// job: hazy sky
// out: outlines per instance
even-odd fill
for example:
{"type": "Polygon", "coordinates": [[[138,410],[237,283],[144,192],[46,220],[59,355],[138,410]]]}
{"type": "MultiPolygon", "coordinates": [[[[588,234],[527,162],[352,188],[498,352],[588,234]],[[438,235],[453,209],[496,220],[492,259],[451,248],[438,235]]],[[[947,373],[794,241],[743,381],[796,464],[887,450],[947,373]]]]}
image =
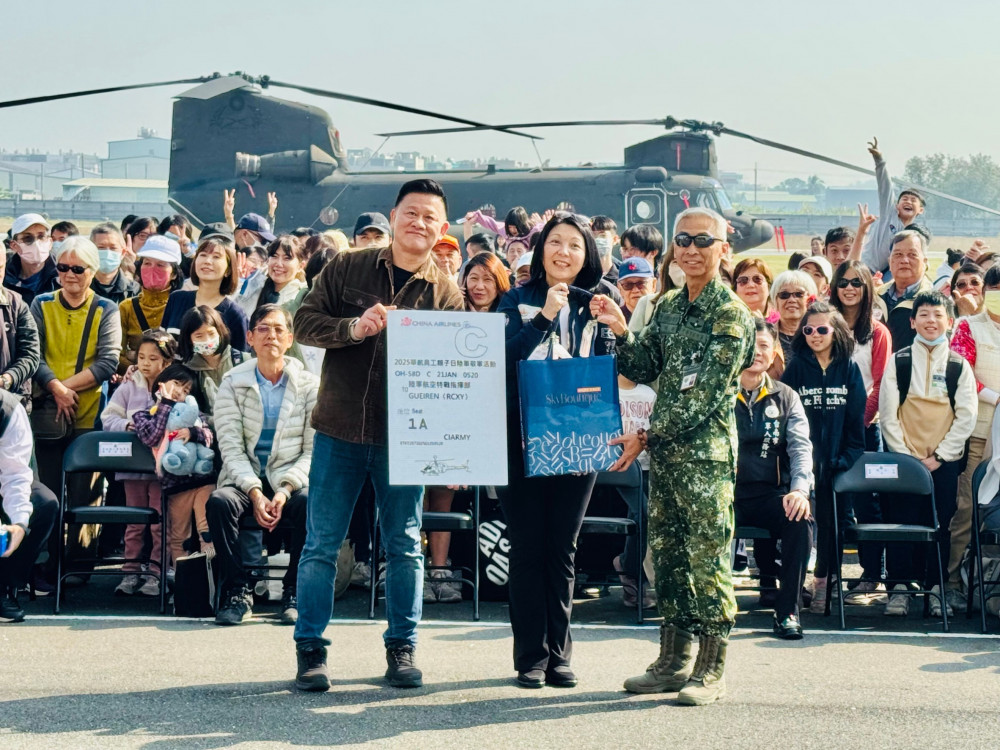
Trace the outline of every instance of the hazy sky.
{"type": "MultiPolygon", "coordinates": [[[[1000,8],[993,3],[887,2],[763,2],[650,0],[609,2],[547,0],[334,2],[330,0],[218,3],[175,0],[171,3],[95,1],[5,4],[1,99],[244,70],[282,80],[387,100],[494,123],[540,120],[675,117],[717,120],[743,131],[868,165],[865,141],[875,134],[898,173],[910,155],[987,153],[1000,160],[1000,102],[991,78],[1000,68],[997,34],[1000,8]]],[[[173,87],[0,110],[0,146],[6,149],[71,149],[105,154],[107,140],[133,137],[142,124],[169,134],[173,87]]],[[[657,128],[621,127],[545,130],[539,148],[554,163],[621,160],[624,146],[658,135],[657,128]]],[[[347,147],[377,146],[376,132],[439,126],[426,118],[272,89],[274,95],[321,106],[330,113],[347,147]]],[[[816,172],[829,182],[849,183],[856,177],[838,169],[723,136],[718,146],[721,169],[749,172],[758,161],[762,184],[816,172]]],[[[526,139],[481,133],[391,140],[384,150],[412,150],[458,158],[503,156],[534,162],[535,154],[526,139]]]]}

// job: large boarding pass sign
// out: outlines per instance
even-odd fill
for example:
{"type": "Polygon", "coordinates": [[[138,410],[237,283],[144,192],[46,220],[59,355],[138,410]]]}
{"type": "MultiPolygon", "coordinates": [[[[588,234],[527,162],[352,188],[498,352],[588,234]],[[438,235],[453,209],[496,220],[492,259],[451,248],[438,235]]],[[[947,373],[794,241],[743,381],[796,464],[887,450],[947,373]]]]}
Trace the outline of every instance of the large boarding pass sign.
{"type": "Polygon", "coordinates": [[[389,478],[392,485],[507,485],[507,464],[505,376],[505,316],[499,314],[390,310],[387,327],[389,478]]]}

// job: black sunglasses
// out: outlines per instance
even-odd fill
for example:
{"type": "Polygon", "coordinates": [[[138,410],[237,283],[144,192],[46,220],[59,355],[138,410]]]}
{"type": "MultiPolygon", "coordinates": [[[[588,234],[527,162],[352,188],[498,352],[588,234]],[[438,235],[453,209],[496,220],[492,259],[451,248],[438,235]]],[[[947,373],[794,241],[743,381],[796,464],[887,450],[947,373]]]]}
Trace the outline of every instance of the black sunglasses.
{"type": "Polygon", "coordinates": [[[77,275],[82,275],[89,269],[84,266],[70,265],[62,263],[56,264],[57,272],[62,273],[72,272],[77,275]]]}
{"type": "Polygon", "coordinates": [[[849,286],[857,289],[864,287],[864,283],[860,278],[855,278],[849,279],[843,278],[838,281],[837,286],[840,289],[845,289],[849,286]]]}
{"type": "Polygon", "coordinates": [[[776,296],[782,300],[787,300],[793,297],[797,299],[805,298],[806,292],[801,290],[796,292],[783,291],[779,292],[776,296]]]}
{"type": "Polygon", "coordinates": [[[833,329],[828,326],[819,326],[815,327],[811,326],[804,326],[802,330],[806,336],[810,336],[816,334],[825,336],[831,333],[833,329]]]}
{"type": "Polygon", "coordinates": [[[690,246],[693,242],[696,247],[702,249],[710,247],[716,242],[722,241],[720,239],[708,234],[704,233],[693,236],[686,233],[679,233],[673,238],[673,242],[679,247],[686,248],[690,246]]]}

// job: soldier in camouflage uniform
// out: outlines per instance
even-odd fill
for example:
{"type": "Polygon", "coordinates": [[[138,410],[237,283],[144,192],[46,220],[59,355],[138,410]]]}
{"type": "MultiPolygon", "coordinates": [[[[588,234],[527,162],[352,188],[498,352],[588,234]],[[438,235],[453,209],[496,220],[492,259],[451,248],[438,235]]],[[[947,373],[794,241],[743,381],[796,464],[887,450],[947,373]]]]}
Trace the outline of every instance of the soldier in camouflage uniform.
{"type": "Polygon", "coordinates": [[[734,530],[734,487],[737,450],[737,437],[733,409],[741,371],[752,364],[756,329],[746,305],[718,278],[719,261],[728,249],[725,219],[708,209],[694,208],[680,213],[675,224],[674,255],[687,277],[686,285],[659,298],[649,325],[638,335],[628,332],[623,318],[605,298],[596,298],[592,305],[600,322],[608,324],[618,337],[618,367],[622,375],[637,382],[658,382],[658,395],[648,434],[626,443],[626,462],[633,447],[648,446],[651,469],[648,534],[653,560],[659,612],[662,616],[660,656],[643,675],[626,680],[626,691],[644,693],[679,691],[678,703],[700,705],[712,702],[725,695],[723,672],[728,638],[737,610],[731,575],[730,547],[734,530]],[[691,659],[695,634],[700,635],[697,662],[691,659]]]}

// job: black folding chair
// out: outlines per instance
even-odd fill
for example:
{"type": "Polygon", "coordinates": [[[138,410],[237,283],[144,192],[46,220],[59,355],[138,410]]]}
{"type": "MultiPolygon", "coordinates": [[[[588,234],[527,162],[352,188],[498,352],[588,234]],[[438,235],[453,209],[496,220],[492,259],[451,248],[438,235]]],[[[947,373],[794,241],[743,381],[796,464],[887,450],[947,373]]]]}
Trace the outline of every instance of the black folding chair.
{"type": "Polygon", "coordinates": [[[969,558],[967,604],[967,618],[972,618],[974,590],[978,590],[981,618],[981,628],[984,635],[988,630],[986,613],[986,601],[991,598],[1000,597],[1000,579],[984,581],[983,545],[1000,545],[1000,532],[982,530],[978,497],[980,488],[988,467],[989,460],[984,460],[976,467],[972,479],[972,532],[971,536],[972,552],[969,558]],[[998,589],[986,595],[986,586],[996,586],[998,589]]]}
{"type": "MultiPolygon", "coordinates": [[[[737,545],[740,539],[753,541],[758,540],[770,540],[775,538],[773,534],[767,529],[761,527],[749,526],[736,526],[734,533],[731,554],[731,564],[734,564],[737,545]]],[[[742,590],[761,591],[761,585],[742,587],[742,590]]],[[[759,573],[756,575],[746,575],[752,580],[758,580],[762,577],[759,573]]],[[[756,554],[756,545],[754,545],[755,556],[756,554]]]]}
{"type": "MultiPolygon", "coordinates": [[[[471,587],[473,608],[473,621],[480,621],[479,597],[480,581],[478,542],[480,518],[480,488],[476,486],[473,490],[473,499],[471,512],[452,511],[424,511],[422,515],[421,530],[425,532],[471,532],[472,553],[470,567],[460,566],[425,566],[426,570],[444,569],[458,571],[461,577],[450,581],[471,587]]],[[[381,555],[380,544],[379,515],[376,505],[372,521],[372,547],[371,551],[372,569],[372,582],[370,593],[369,619],[374,619],[376,606],[379,596],[378,591],[386,585],[385,576],[379,574],[379,566],[381,555]]]]}
{"type": "Polygon", "coordinates": [[[64,579],[71,575],[122,576],[121,565],[142,560],[120,557],[66,559],[66,540],[67,526],[81,524],[138,524],[148,526],[161,525],[161,554],[159,575],[149,572],[159,579],[160,612],[165,614],[166,602],[167,540],[165,518],[166,498],[162,493],[160,511],[150,508],[91,506],[67,507],[68,495],[67,475],[81,472],[110,474],[117,472],[155,473],[155,461],[150,450],[132,432],[115,432],[93,431],[79,436],[66,449],[63,460],[58,527],[57,579],[54,612],[59,614],[64,579]],[[73,563],[85,561],[93,565],[100,563],[119,566],[111,570],[83,569],[66,569],[73,563]]]}
{"type": "MultiPolygon", "coordinates": [[[[638,522],[626,517],[584,516],[580,535],[602,535],[635,536],[640,542],[636,568],[627,572],[634,577],[637,583],[637,593],[636,614],[639,625],[644,622],[643,602],[645,589],[642,561],[645,556],[646,528],[644,520],[645,512],[645,490],[642,472],[637,462],[633,462],[629,469],[623,472],[598,472],[595,488],[602,487],[613,488],[630,507],[639,507],[638,522]]],[[[587,585],[605,586],[620,585],[620,579],[616,573],[613,578],[595,579],[588,576],[587,585]]]]}
{"type": "MultiPolygon", "coordinates": [[[[833,488],[834,555],[837,572],[837,584],[840,588],[838,605],[841,629],[846,629],[844,599],[846,592],[844,584],[859,583],[861,579],[844,579],[842,573],[843,543],[875,541],[933,545],[937,567],[943,628],[945,632],[949,631],[946,599],[946,580],[942,563],[942,548],[935,502],[933,478],[925,466],[913,456],[890,452],[865,452],[852,467],[835,478],[833,488]],[[887,523],[859,524],[845,528],[841,539],[838,521],[838,496],[850,493],[877,493],[883,506],[916,496],[925,498],[929,505],[930,525],[887,523]]],[[[907,593],[924,594],[924,616],[929,608],[929,598],[933,593],[928,589],[911,590],[907,593]]],[[[910,581],[887,579],[885,583],[889,590],[896,584],[910,584],[910,581]]]]}

